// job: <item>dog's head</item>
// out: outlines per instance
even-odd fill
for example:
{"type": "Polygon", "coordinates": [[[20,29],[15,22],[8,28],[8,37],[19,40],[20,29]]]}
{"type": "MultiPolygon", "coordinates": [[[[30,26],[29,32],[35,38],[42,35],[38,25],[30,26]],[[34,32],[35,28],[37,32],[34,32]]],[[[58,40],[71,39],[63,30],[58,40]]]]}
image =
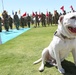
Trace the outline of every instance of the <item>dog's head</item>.
{"type": "Polygon", "coordinates": [[[60,16],[58,21],[59,25],[58,24],[58,29],[60,32],[61,33],[69,38],[75,38],[76,36],[76,12],[71,12],[73,13],[67,13],[66,15],[62,15],[60,16]]]}

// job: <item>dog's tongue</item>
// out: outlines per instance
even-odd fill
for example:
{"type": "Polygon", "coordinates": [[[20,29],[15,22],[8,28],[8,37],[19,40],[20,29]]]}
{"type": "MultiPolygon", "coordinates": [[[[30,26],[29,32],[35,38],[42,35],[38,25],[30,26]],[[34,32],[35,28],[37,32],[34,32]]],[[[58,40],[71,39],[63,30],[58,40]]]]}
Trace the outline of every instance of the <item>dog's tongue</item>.
{"type": "Polygon", "coordinates": [[[69,27],[68,29],[73,33],[76,33],[76,28],[69,27]]]}

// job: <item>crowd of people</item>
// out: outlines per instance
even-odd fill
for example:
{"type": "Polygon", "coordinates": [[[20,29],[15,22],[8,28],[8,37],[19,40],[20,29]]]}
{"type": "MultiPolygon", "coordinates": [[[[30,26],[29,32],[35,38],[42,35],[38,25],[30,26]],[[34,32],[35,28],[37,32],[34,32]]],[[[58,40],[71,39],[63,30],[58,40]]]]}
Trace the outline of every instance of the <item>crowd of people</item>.
{"type": "Polygon", "coordinates": [[[9,16],[6,10],[4,10],[2,14],[2,17],[0,17],[0,32],[2,32],[2,26],[4,26],[4,29],[7,31],[9,31],[9,29],[13,29],[13,27],[15,27],[18,31],[20,27],[20,25],[23,29],[25,25],[26,26],[28,24],[29,29],[30,27],[29,23],[31,22],[31,18],[28,14],[27,18],[27,22],[24,17],[21,16],[20,19],[17,13],[16,11],[14,15],[13,14],[13,19],[10,14],[9,16]],[[25,23],[28,22],[27,24],[25,23]],[[13,25],[14,25],[15,26],[13,26],[13,25]]]}
{"type": "MultiPolygon", "coordinates": [[[[34,25],[32,24],[36,25],[34,26],[35,28],[40,26],[41,25],[43,26],[41,27],[46,27],[46,25],[50,26],[51,24],[51,27],[54,23],[56,25],[58,22],[59,17],[61,14],[62,13],[59,14],[56,9],[54,12],[54,14],[50,13],[52,12],[47,12],[47,14],[44,14],[43,12],[39,14],[36,12],[34,12],[36,13],[31,15],[27,14],[27,16],[21,16],[20,19],[18,15],[16,11],[14,15],[13,14],[13,19],[10,14],[9,16],[6,10],[4,10],[2,14],[2,17],[0,17],[0,32],[2,32],[2,26],[4,26],[5,30],[8,31],[10,30],[8,29],[13,29],[13,24],[18,31],[20,27],[20,25],[23,29],[26,25],[27,26],[30,28],[30,25],[34,25]]],[[[66,14],[66,10],[65,12],[62,14],[66,14]]]]}

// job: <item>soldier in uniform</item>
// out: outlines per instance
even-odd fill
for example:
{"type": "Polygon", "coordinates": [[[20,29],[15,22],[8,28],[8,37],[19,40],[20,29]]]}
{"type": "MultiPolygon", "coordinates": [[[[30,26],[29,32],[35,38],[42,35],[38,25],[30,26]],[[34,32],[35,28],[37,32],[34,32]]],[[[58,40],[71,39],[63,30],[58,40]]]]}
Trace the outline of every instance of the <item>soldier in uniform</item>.
{"type": "Polygon", "coordinates": [[[45,14],[42,13],[41,16],[41,20],[42,26],[46,27],[46,20],[45,22],[46,17],[45,14]]]}
{"type": "Polygon", "coordinates": [[[36,26],[37,28],[37,24],[39,28],[39,20],[37,12],[36,12],[35,17],[36,26]]]}
{"type": "Polygon", "coordinates": [[[56,9],[54,12],[54,23],[55,25],[58,24],[59,14],[56,9]]]}
{"type": "Polygon", "coordinates": [[[49,12],[48,21],[48,25],[50,25],[51,24],[52,26],[52,16],[51,12],[49,12]]]}
{"type": "Polygon", "coordinates": [[[2,18],[0,16],[0,32],[2,32],[2,18]]]}
{"type": "Polygon", "coordinates": [[[9,26],[11,30],[13,26],[13,24],[12,26],[13,20],[12,18],[9,14],[8,22],[9,20],[9,26]]]}
{"type": "Polygon", "coordinates": [[[8,15],[5,9],[2,14],[3,20],[3,24],[6,31],[9,31],[9,27],[8,20],[8,15]]]}
{"type": "Polygon", "coordinates": [[[19,30],[19,26],[20,24],[19,18],[17,14],[17,12],[15,12],[14,19],[14,23],[16,27],[17,30],[19,30]]]}
{"type": "Polygon", "coordinates": [[[27,24],[29,28],[30,28],[31,16],[30,18],[29,14],[27,14],[27,24]]]}
{"type": "Polygon", "coordinates": [[[21,15],[20,21],[21,27],[24,28],[25,24],[25,20],[21,15]]]}

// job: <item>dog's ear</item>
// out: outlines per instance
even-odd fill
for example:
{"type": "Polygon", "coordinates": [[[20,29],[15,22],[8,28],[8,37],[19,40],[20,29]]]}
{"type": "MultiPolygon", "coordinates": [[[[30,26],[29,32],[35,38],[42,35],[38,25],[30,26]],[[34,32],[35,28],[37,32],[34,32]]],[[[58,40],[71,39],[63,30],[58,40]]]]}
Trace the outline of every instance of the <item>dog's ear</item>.
{"type": "Polygon", "coordinates": [[[64,15],[61,15],[59,18],[58,23],[62,23],[63,21],[64,15]]]}
{"type": "Polygon", "coordinates": [[[61,15],[59,18],[60,22],[63,20],[64,16],[65,15],[61,15]]]}

